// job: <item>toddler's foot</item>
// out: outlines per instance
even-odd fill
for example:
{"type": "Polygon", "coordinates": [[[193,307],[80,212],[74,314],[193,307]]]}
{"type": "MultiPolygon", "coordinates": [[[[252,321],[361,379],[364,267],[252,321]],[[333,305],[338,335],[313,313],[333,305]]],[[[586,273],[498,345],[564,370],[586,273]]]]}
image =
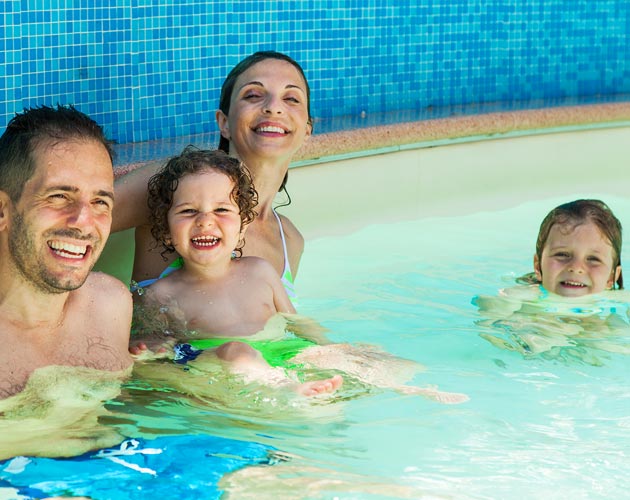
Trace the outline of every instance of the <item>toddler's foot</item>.
{"type": "Polygon", "coordinates": [[[328,379],[308,382],[300,384],[295,389],[297,393],[308,397],[335,392],[343,383],[343,379],[340,375],[336,375],[328,379]]]}

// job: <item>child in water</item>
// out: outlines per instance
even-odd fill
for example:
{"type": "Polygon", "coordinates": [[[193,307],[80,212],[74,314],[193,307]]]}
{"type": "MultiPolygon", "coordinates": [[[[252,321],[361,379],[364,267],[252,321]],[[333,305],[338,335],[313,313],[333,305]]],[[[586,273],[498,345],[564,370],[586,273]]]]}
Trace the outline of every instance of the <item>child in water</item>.
{"type": "Polygon", "coordinates": [[[622,227],[620,222],[606,204],[599,200],[578,200],[555,207],[544,219],[539,230],[534,258],[534,282],[541,284],[546,291],[567,297],[580,297],[613,289],[617,283],[619,289],[623,288],[621,264],[622,227]]]}
{"type": "Polygon", "coordinates": [[[143,343],[130,347],[130,351],[138,355],[147,345],[154,350],[169,340],[186,343],[174,345],[178,362],[194,362],[195,358],[214,356],[232,372],[241,375],[246,381],[272,385],[289,385],[300,394],[311,395],[334,392],[344,383],[340,375],[309,382],[297,382],[293,366],[331,369],[350,374],[372,385],[418,394],[446,403],[455,403],[467,400],[467,396],[402,385],[395,379],[395,372],[409,374],[411,361],[400,360],[398,371],[385,363],[396,358],[381,352],[372,351],[366,355],[358,349],[346,344],[317,345],[325,342],[312,328],[307,332],[303,327],[308,321],[295,315],[295,310],[274,268],[260,257],[241,257],[246,225],[255,217],[256,193],[247,170],[239,161],[219,151],[206,151],[188,147],[178,156],[171,159],[149,182],[149,204],[153,237],[169,252],[177,251],[182,259],[182,266],[156,281],[139,295],[134,322],[143,343]],[[278,328],[273,325],[278,318],[287,319],[298,337],[278,339],[278,328]]]}
{"type": "MultiPolygon", "coordinates": [[[[184,265],[155,282],[139,296],[135,324],[141,331],[150,332],[147,342],[153,341],[153,346],[163,343],[171,335],[177,340],[194,339],[220,336],[223,342],[217,343],[214,352],[218,359],[228,364],[230,370],[251,380],[289,382],[289,378],[279,377],[280,372],[269,365],[259,352],[243,341],[230,341],[231,338],[248,336],[263,330],[269,319],[277,313],[296,313],[276,272],[263,258],[240,256],[246,225],[253,220],[257,196],[249,173],[239,161],[220,151],[204,151],[189,147],[171,161],[149,181],[149,207],[151,212],[152,234],[164,247],[166,252],[178,251],[184,265]]],[[[342,377],[337,376],[324,380],[292,384],[296,391],[305,396],[332,392],[342,384],[342,377]]],[[[187,344],[175,346],[180,357],[196,357],[198,352],[187,344]]]]}
{"type": "Polygon", "coordinates": [[[481,334],[484,338],[501,347],[514,348],[530,354],[545,351],[552,347],[574,346],[577,339],[586,334],[590,339],[594,327],[617,328],[628,325],[616,314],[608,315],[602,322],[603,302],[599,296],[610,290],[623,288],[621,263],[622,227],[620,222],[607,205],[600,200],[580,199],[557,206],[545,217],[540,227],[533,262],[535,271],[520,278],[517,282],[531,286],[510,288],[501,291],[498,298],[479,296],[473,300],[485,316],[504,320],[513,314],[510,325],[504,321],[492,323],[505,331],[517,332],[514,344],[507,344],[497,337],[481,334]],[[554,318],[540,313],[555,313],[554,318]],[[530,333],[534,325],[537,333],[530,333]]]}

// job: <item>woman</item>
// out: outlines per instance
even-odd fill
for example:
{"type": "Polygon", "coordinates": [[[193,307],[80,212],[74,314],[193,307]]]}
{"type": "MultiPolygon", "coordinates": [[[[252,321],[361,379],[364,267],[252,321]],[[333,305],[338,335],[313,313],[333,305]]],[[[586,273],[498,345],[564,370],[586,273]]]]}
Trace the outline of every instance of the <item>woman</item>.
{"type": "MultiPolygon", "coordinates": [[[[310,114],[310,90],[302,69],[292,58],[278,52],[264,51],[248,56],[232,69],[222,86],[219,111],[215,112],[221,135],[220,148],[244,162],[250,170],[258,196],[257,216],[248,228],[243,254],[261,257],[269,261],[283,279],[285,286],[291,290],[303,250],[304,242],[302,235],[287,218],[274,212],[273,203],[276,194],[285,187],[289,164],[294,155],[312,133],[312,122],[310,114]]],[[[146,188],[149,177],[154,173],[159,165],[149,165],[120,178],[116,185],[116,206],[114,212],[113,232],[136,226],[136,248],[132,278],[139,283],[159,275],[167,265],[150,233],[146,200],[146,188]]]]}

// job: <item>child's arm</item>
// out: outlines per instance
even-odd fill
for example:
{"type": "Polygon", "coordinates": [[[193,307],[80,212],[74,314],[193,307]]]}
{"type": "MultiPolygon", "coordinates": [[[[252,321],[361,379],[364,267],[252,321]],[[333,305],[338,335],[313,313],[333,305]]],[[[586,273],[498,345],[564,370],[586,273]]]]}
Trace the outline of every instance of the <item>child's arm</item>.
{"type": "MultiPolygon", "coordinates": [[[[280,279],[279,279],[272,279],[272,285],[274,300],[274,304],[277,312],[285,314],[295,314],[296,311],[280,279]]],[[[273,274],[275,275],[275,269],[273,274]]],[[[273,277],[277,278],[277,276],[273,277]]]]}
{"type": "Polygon", "coordinates": [[[311,318],[297,314],[285,314],[287,321],[287,329],[298,337],[308,340],[318,345],[326,345],[334,343],[327,338],[325,334],[328,330],[316,321],[311,318]]]}
{"type": "Polygon", "coordinates": [[[277,312],[285,316],[287,320],[287,329],[297,336],[311,341],[319,345],[325,345],[331,343],[324,335],[326,329],[313,320],[304,316],[298,315],[280,279],[277,275],[275,269],[265,261],[266,271],[271,288],[272,287],[274,298],[274,304],[277,312]]]}
{"type": "Polygon", "coordinates": [[[520,285],[500,290],[497,296],[488,296],[480,295],[473,298],[473,305],[477,306],[484,317],[503,319],[507,318],[522,308],[524,302],[535,301],[539,293],[537,286],[529,286],[520,285]]]}
{"type": "Polygon", "coordinates": [[[146,291],[137,302],[134,306],[133,315],[133,319],[132,334],[130,338],[129,351],[132,355],[155,354],[163,354],[169,352],[177,341],[174,330],[168,315],[164,310],[162,303],[156,297],[154,288],[146,291]]]}

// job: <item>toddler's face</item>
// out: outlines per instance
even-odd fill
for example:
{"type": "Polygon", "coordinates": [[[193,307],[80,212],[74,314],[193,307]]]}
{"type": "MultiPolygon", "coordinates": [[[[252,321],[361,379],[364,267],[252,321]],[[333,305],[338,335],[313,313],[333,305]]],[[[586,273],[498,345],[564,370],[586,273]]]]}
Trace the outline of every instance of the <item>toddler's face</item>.
{"type": "Polygon", "coordinates": [[[216,170],[210,169],[183,176],[173,196],[172,206],[167,215],[172,242],[179,254],[189,263],[194,262],[203,265],[219,260],[229,262],[231,257],[231,253],[236,247],[241,236],[241,222],[239,208],[231,197],[234,184],[228,176],[216,170]]]}
{"type": "Polygon", "coordinates": [[[589,221],[575,226],[570,224],[564,225],[557,224],[552,227],[543,249],[540,261],[536,255],[534,259],[534,266],[537,277],[541,280],[543,287],[549,291],[563,296],[572,297],[582,296],[601,292],[612,287],[617,278],[621,267],[613,268],[614,258],[614,251],[612,246],[596,225],[589,221]]]}

